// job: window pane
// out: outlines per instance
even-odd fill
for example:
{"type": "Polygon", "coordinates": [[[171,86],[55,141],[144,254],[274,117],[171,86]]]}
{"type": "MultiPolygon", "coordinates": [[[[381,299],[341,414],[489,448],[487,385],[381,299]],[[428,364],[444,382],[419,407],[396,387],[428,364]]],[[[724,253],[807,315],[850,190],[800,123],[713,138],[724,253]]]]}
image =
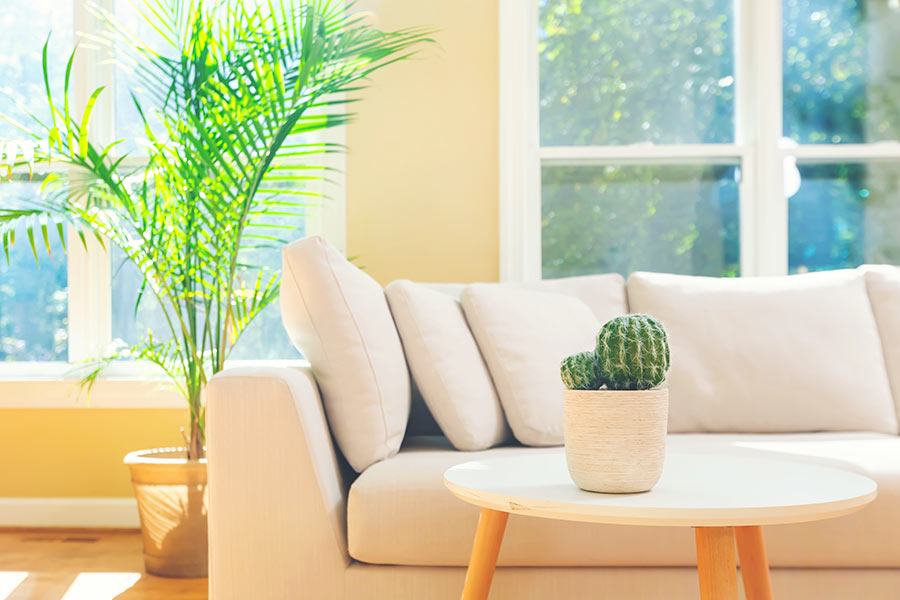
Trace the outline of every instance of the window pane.
{"type": "MultiPolygon", "coordinates": [[[[65,361],[67,357],[67,272],[64,251],[55,230],[49,232],[52,258],[47,257],[39,228],[35,239],[40,265],[36,264],[28,239],[26,227],[22,226],[16,229],[16,240],[9,252],[9,263],[5,257],[0,257],[0,361],[65,361]]],[[[7,208],[23,207],[23,201],[39,192],[40,182],[28,182],[26,177],[0,183],[0,206],[7,208]]]]}
{"type": "Polygon", "coordinates": [[[542,172],[542,273],[545,278],[608,272],[627,274],[636,269],[700,275],[739,276],[739,218],[738,189],[739,169],[735,166],[669,165],[656,166],[545,167],[542,172]]]}
{"type": "MultiPolygon", "coordinates": [[[[38,249],[40,266],[36,265],[24,225],[16,229],[16,243],[10,250],[8,264],[4,256],[0,256],[0,361],[64,361],[67,357],[67,271],[64,251],[54,229],[50,247],[53,259],[48,258],[45,250],[38,249]]],[[[53,0],[35,0],[27,3],[7,3],[0,15],[0,31],[16,33],[0,37],[0,111],[33,129],[33,123],[6,94],[19,101],[40,119],[48,121],[50,113],[47,105],[42,72],[42,48],[48,32],[52,32],[48,54],[48,65],[54,93],[59,97],[62,90],[62,77],[72,44],[72,3],[60,3],[53,0]]],[[[10,182],[0,182],[0,206],[7,208],[20,207],[39,192],[40,179],[37,175],[32,183],[21,173],[10,182]]],[[[27,136],[5,121],[0,120],[0,138],[20,140],[27,136]]],[[[34,243],[44,245],[39,231],[34,243]]]]}
{"type": "Polygon", "coordinates": [[[734,141],[734,13],[732,0],[677,0],[653,3],[624,0],[539,0],[540,136],[542,145],[606,145],[644,142],[667,143],[726,143],[734,141]]]}
{"type": "Polygon", "coordinates": [[[131,345],[147,338],[148,332],[152,332],[154,340],[164,341],[171,339],[170,329],[156,297],[149,285],[141,292],[143,277],[138,268],[126,258],[124,253],[116,246],[111,247],[112,310],[111,333],[113,340],[123,340],[131,345]],[[135,307],[140,296],[140,302],[135,313],[135,307]]]}
{"type": "MultiPolygon", "coordinates": [[[[279,302],[277,301],[266,308],[250,325],[238,341],[231,353],[230,358],[237,360],[278,359],[302,358],[300,354],[290,341],[281,320],[279,302]]],[[[273,269],[281,269],[281,248],[255,250],[245,256],[248,262],[266,265],[273,269]]],[[[306,235],[305,223],[301,225],[293,234],[284,235],[285,239],[298,239],[306,235]]],[[[254,284],[256,273],[245,273],[248,287],[254,284]]]]}
{"type": "Polygon", "coordinates": [[[802,143],[858,143],[900,138],[900,63],[896,59],[900,51],[900,5],[893,0],[783,0],[784,62],[784,135],[802,143]]]}
{"type": "MultiPolygon", "coordinates": [[[[138,76],[123,67],[120,55],[115,70],[115,138],[124,142],[117,147],[116,153],[147,154],[140,151],[147,137],[140,115],[134,103],[133,94],[141,104],[145,115],[156,133],[161,133],[161,125],[153,109],[155,104],[142,85],[138,76]]],[[[168,48],[164,39],[142,15],[137,9],[147,12],[143,0],[117,0],[115,8],[116,18],[131,32],[154,50],[170,56],[173,52],[168,48]]]]}
{"type": "MultiPolygon", "coordinates": [[[[0,31],[14,34],[0,35],[0,88],[4,93],[0,94],[0,112],[16,118],[20,122],[30,126],[29,118],[16,108],[16,104],[6,96],[6,92],[26,105],[30,111],[43,120],[48,120],[50,116],[43,80],[42,61],[42,49],[48,33],[52,33],[48,50],[48,66],[50,73],[50,80],[54,85],[53,92],[57,98],[61,96],[64,70],[72,47],[72,2],[60,3],[55,0],[37,0],[30,2],[15,2],[5,3],[0,14],[0,31]]],[[[5,121],[0,120],[0,138],[25,138],[24,134],[5,121]]]]}
{"type": "Polygon", "coordinates": [[[798,192],[789,201],[789,268],[791,273],[855,267],[865,263],[885,263],[900,264],[900,240],[896,233],[900,225],[900,164],[874,163],[870,164],[848,163],[841,164],[800,165],[801,184],[798,192]]]}
{"type": "MultiPolygon", "coordinates": [[[[138,298],[143,278],[136,266],[129,261],[123,261],[124,255],[118,248],[113,248],[112,256],[112,337],[133,344],[145,339],[149,330],[153,331],[153,338],[161,341],[171,339],[170,329],[157,299],[148,287],[141,297],[139,308],[135,317],[135,304],[138,298]]],[[[262,311],[245,331],[228,358],[239,360],[285,359],[301,357],[287,336],[281,321],[279,307],[277,301],[262,311]]],[[[255,250],[243,257],[250,264],[263,264],[273,269],[280,269],[281,261],[280,248],[255,250]]],[[[256,284],[256,272],[238,272],[249,288],[256,284]]],[[[305,234],[302,226],[293,234],[287,235],[288,239],[298,239],[305,234]]]]}

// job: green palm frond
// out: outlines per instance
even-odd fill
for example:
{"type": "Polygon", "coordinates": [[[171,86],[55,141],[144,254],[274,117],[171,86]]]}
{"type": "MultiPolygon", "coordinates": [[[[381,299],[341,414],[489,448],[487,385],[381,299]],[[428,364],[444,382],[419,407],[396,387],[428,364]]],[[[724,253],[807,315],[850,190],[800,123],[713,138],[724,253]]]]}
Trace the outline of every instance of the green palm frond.
{"type": "Polygon", "coordinates": [[[137,300],[150,293],[160,301],[168,328],[166,343],[150,340],[130,349],[130,354],[155,363],[179,384],[190,404],[196,446],[202,439],[203,412],[200,393],[209,377],[222,368],[229,352],[250,323],[277,298],[281,274],[257,263],[260,249],[280,247],[322,200],[320,185],[335,174],[317,160],[344,147],[315,141],[311,134],[349,122],[348,108],[374,71],[412,55],[430,33],[419,28],[383,33],[341,2],[326,0],[143,0],[135,7],[162,42],[154,47],[118,21],[113,13],[98,7],[93,10],[105,25],[106,35],[94,41],[114,49],[119,63],[138,83],[141,93],[131,95],[147,140],[146,157],[138,168],[116,143],[100,148],[89,136],[93,108],[105,90],[96,89],[76,115],[70,87],[74,51],[66,67],[62,96],[52,96],[47,63],[49,37],[44,46],[43,71],[51,121],[42,121],[26,110],[27,123],[2,115],[34,143],[34,150],[11,151],[10,169],[59,160],[70,175],[51,180],[33,206],[0,209],[0,235],[5,253],[16,242],[15,231],[24,229],[36,259],[42,248],[49,252],[51,235],[62,237],[68,228],[83,241],[90,235],[119,248],[145,278],[137,300]]]}

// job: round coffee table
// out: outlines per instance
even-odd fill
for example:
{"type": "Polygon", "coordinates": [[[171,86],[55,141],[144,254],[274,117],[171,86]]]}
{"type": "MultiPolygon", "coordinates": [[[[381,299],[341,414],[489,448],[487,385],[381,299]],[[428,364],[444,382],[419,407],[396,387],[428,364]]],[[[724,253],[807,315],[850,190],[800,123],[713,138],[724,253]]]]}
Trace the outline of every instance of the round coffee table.
{"type": "Polygon", "coordinates": [[[446,470],[444,484],[459,498],[482,508],[462,595],[463,600],[486,600],[509,514],[597,523],[656,526],[694,526],[701,600],[737,600],[738,594],[735,547],[736,541],[747,600],[765,600],[773,598],[761,526],[819,520],[841,516],[861,509],[876,497],[877,485],[867,477],[838,469],[790,461],[750,456],[668,452],[662,478],[651,491],[637,494],[598,494],[580,490],[569,478],[563,449],[552,452],[468,462],[446,470]]]}

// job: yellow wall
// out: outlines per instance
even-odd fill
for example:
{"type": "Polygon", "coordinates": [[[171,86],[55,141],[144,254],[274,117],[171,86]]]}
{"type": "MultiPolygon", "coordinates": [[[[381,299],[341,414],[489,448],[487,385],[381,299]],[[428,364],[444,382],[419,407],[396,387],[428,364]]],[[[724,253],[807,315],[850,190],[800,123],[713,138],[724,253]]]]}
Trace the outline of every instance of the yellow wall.
{"type": "MultiPolygon", "coordinates": [[[[397,64],[375,75],[363,101],[355,106],[360,116],[348,131],[347,233],[348,253],[383,284],[400,277],[423,281],[490,281],[498,278],[497,135],[497,6],[492,0],[365,0],[357,6],[375,11],[379,27],[388,30],[421,25],[435,28],[438,45],[425,50],[418,60],[397,64]]],[[[186,411],[75,408],[62,410],[0,410],[0,497],[110,497],[131,495],[129,478],[121,459],[129,450],[179,444],[186,411]]]]}
{"type": "Polygon", "coordinates": [[[397,277],[423,281],[489,281],[498,279],[497,125],[498,84],[497,63],[497,2],[488,0],[364,0],[359,6],[375,10],[380,28],[389,30],[422,25],[436,28],[438,46],[426,49],[419,59],[397,64],[375,74],[372,85],[357,108],[360,117],[348,130],[348,253],[383,285],[397,277]]]}
{"type": "Polygon", "coordinates": [[[0,409],[0,497],[119,497],[132,495],[128,470],[121,462],[125,454],[132,450],[165,446],[182,445],[180,430],[187,423],[187,411],[176,409],[106,409],[75,408],[71,409],[0,409]]]}

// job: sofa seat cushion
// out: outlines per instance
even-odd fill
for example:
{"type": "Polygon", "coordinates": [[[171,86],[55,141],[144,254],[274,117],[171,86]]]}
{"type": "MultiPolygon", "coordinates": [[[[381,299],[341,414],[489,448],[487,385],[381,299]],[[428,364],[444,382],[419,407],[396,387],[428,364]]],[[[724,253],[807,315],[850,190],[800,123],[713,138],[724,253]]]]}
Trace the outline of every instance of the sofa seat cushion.
{"type": "MultiPolygon", "coordinates": [[[[874,433],[831,433],[791,434],[670,434],[669,449],[727,454],[751,454],[835,466],[871,476],[879,485],[878,498],[863,510],[838,519],[765,528],[770,565],[777,567],[900,567],[900,437],[874,433]]],[[[351,487],[348,503],[348,540],[351,557],[365,563],[403,565],[460,566],[467,565],[480,509],[455,498],[443,485],[443,471],[460,462],[519,454],[548,452],[547,448],[503,447],[467,453],[452,450],[445,440],[419,438],[406,445],[397,456],[368,468],[351,487]]],[[[690,528],[648,527],[587,524],[511,515],[497,564],[508,566],[691,566],[696,564],[693,533],[690,528]]]]}

